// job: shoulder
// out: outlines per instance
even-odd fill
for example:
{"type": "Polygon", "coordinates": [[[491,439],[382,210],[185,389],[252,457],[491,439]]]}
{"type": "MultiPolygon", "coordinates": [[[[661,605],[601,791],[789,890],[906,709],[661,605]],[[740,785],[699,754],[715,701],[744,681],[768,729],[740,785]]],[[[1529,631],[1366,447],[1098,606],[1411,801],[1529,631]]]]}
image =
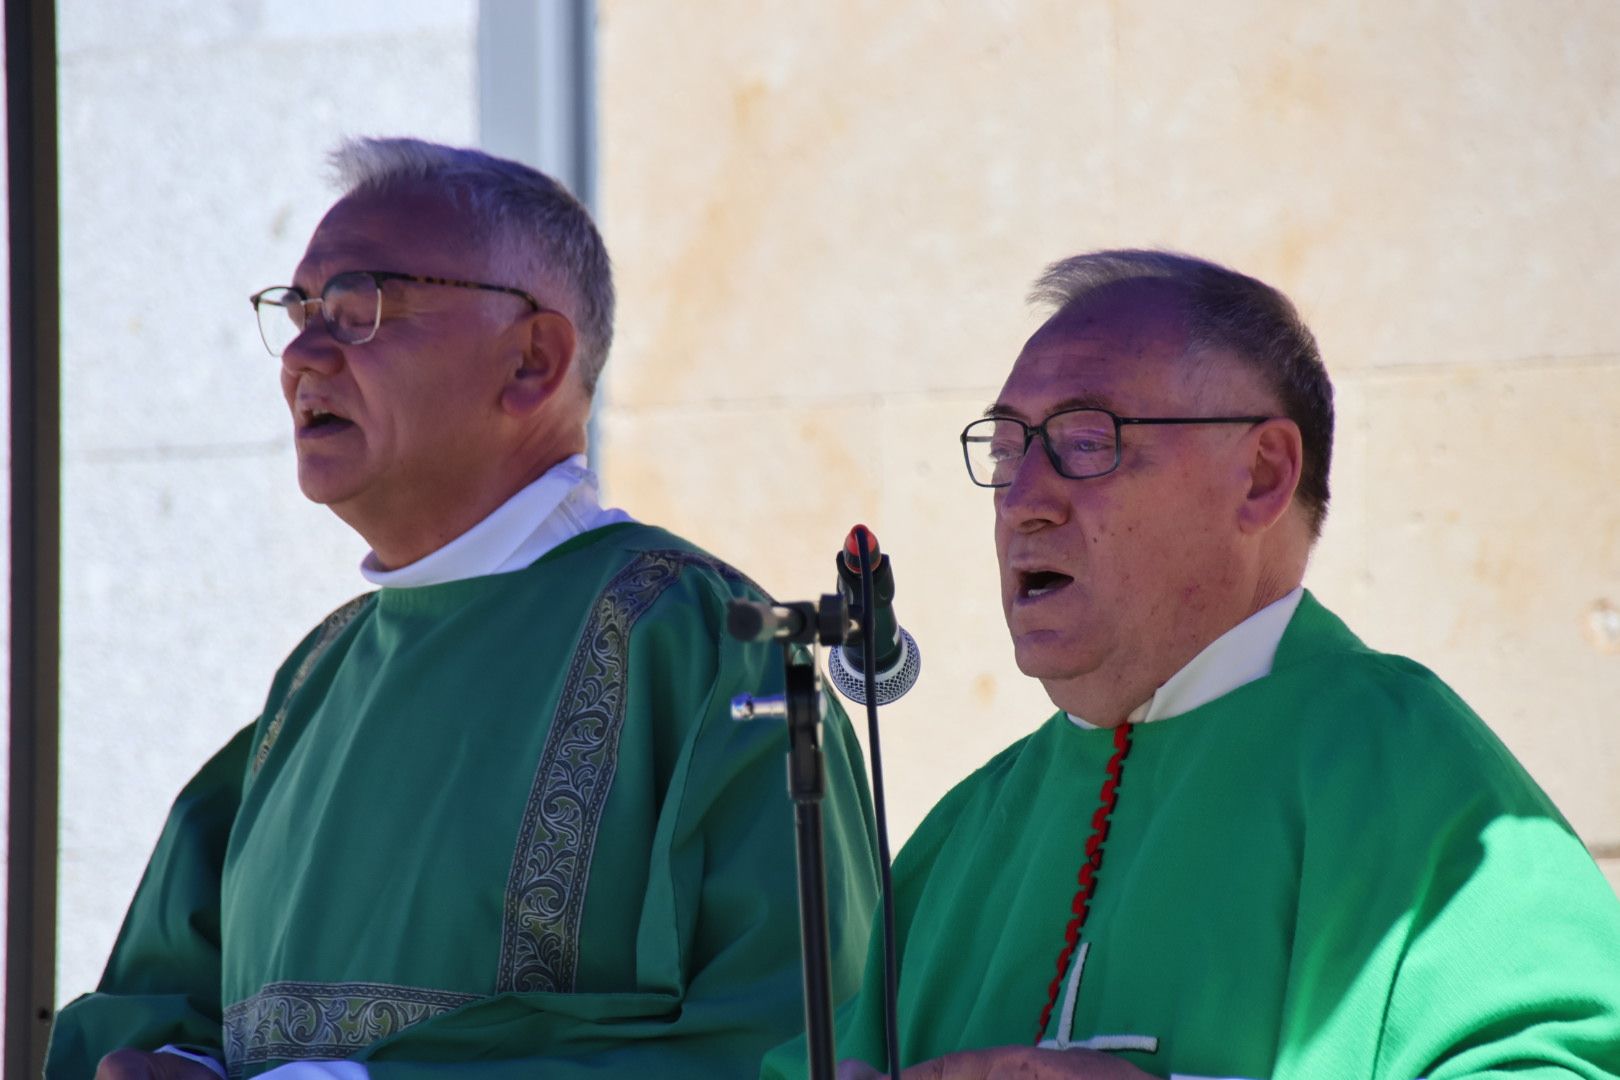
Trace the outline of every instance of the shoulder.
{"type": "Polygon", "coordinates": [[[697,579],[718,582],[728,592],[746,593],[769,599],[769,594],[747,574],[692,542],[661,528],[653,526],[641,526],[644,531],[638,538],[635,547],[646,558],[666,561],[678,568],[680,573],[697,579]]]}
{"type": "Polygon", "coordinates": [[[294,655],[337,637],[374,604],[377,596],[376,591],[369,591],[352,598],[330,612],[309,632],[294,651],[294,655]]]}
{"type": "MultiPolygon", "coordinates": [[[[1328,785],[1352,779],[1391,795],[1427,793],[1436,800],[1483,799],[1501,806],[1544,812],[1553,810],[1549,800],[1481,717],[1438,675],[1414,659],[1369,648],[1347,632],[1335,634],[1328,630],[1329,646],[1277,668],[1270,679],[1268,708],[1298,741],[1303,771],[1328,785]]],[[[1316,604],[1317,612],[1341,625],[1316,604]]],[[[1321,617],[1302,610],[1307,619],[1321,617]]]]}
{"type": "Polygon", "coordinates": [[[668,587],[678,581],[732,595],[769,599],[768,594],[748,575],[694,543],[664,529],[634,521],[598,529],[600,535],[586,534],[577,541],[577,550],[567,553],[578,558],[610,562],[614,567],[610,580],[622,592],[644,592],[668,587]]]}
{"type": "Polygon", "coordinates": [[[603,585],[602,600],[636,618],[647,613],[674,620],[696,619],[707,625],[724,624],[726,603],[739,599],[770,601],[769,593],[745,573],[693,543],[660,528],[639,525],[615,538],[617,568],[603,585]]]}
{"type": "Polygon", "coordinates": [[[286,658],[274,681],[276,686],[301,683],[321,656],[352,627],[359,623],[375,607],[377,592],[372,591],[356,596],[332,611],[310,630],[286,658]]]}
{"type": "Polygon", "coordinates": [[[1344,623],[1307,594],[1279,646],[1274,670],[1262,683],[1284,706],[1336,728],[1342,723],[1354,723],[1354,729],[1337,731],[1341,735],[1356,733],[1372,740],[1391,738],[1460,738],[1472,742],[1487,730],[1477,714],[1437,674],[1413,659],[1372,649],[1351,633],[1344,623]]]}
{"type": "Polygon", "coordinates": [[[674,698],[683,693],[706,693],[716,678],[743,679],[752,690],[774,669],[775,651],[768,644],[737,641],[725,632],[729,603],[735,600],[765,600],[769,596],[744,573],[693,543],[661,528],[629,523],[602,531],[606,534],[555,563],[547,581],[558,585],[560,574],[581,605],[578,652],[599,658],[615,656],[632,682],[674,698]]]}
{"type": "Polygon", "coordinates": [[[949,844],[961,824],[981,822],[1006,789],[1026,756],[1035,751],[1053,724],[1049,719],[1042,727],[1012,743],[950,789],[928,813],[898,855],[895,862],[895,875],[917,876],[926,874],[927,868],[949,844]]]}

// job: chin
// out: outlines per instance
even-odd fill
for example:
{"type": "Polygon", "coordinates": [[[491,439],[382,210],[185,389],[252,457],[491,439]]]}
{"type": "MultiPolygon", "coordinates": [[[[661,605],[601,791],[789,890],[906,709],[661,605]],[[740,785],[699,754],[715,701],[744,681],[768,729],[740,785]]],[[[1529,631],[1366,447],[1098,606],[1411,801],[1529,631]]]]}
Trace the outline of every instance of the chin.
{"type": "Polygon", "coordinates": [[[1061,680],[1074,678],[1084,674],[1093,666],[1086,663],[1078,644],[1052,630],[1021,635],[1014,640],[1015,662],[1022,673],[1029,677],[1042,680],[1061,680]]]}
{"type": "Polygon", "coordinates": [[[301,462],[298,471],[298,485],[303,495],[311,502],[333,508],[353,498],[357,493],[355,483],[347,478],[332,475],[329,471],[316,467],[310,467],[301,462]]]}

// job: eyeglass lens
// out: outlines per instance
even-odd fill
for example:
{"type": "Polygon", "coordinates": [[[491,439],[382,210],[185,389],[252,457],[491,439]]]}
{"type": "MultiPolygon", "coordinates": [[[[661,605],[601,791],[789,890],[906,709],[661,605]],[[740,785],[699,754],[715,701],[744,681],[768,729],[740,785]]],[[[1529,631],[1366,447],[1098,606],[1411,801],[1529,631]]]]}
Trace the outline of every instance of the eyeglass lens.
{"type": "MultiPolygon", "coordinates": [[[[327,332],[344,344],[357,344],[370,340],[379,325],[381,310],[381,294],[377,281],[368,273],[350,272],[336,275],[328,281],[318,302],[325,319],[327,332]]],[[[306,327],[310,309],[316,305],[305,300],[298,291],[290,288],[276,288],[262,293],[257,300],[258,323],[265,345],[278,358],[306,327]]]]}
{"type": "MultiPolygon", "coordinates": [[[[1083,478],[1105,474],[1116,465],[1117,431],[1110,413],[1087,409],[1054,414],[1043,425],[1047,442],[1057,456],[1062,474],[1071,478],[1083,478]]],[[[962,436],[967,458],[974,481],[982,485],[1003,486],[1011,483],[1028,448],[1041,435],[1016,420],[989,417],[969,425],[962,436]]]]}

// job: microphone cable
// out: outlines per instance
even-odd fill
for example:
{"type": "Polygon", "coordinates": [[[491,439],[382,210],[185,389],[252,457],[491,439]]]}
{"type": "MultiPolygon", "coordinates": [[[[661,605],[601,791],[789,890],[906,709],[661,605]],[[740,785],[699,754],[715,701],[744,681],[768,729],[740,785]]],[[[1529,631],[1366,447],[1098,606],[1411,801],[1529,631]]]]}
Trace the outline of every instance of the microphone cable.
{"type": "Polygon", "coordinates": [[[865,528],[857,530],[861,604],[860,621],[874,809],[879,858],[884,958],[884,1026],[889,1080],[899,1080],[901,1074],[897,1012],[897,967],[895,943],[895,924],[890,851],[886,823],[886,812],[875,688],[876,656],[873,570],[865,528]]]}

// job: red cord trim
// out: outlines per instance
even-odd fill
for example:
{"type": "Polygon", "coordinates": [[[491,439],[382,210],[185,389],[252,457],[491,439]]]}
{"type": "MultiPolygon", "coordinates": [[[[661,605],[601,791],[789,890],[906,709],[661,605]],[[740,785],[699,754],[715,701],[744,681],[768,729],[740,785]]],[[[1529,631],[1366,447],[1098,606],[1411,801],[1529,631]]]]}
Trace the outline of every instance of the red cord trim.
{"type": "Polygon", "coordinates": [[[1114,752],[1106,766],[1106,778],[1100,791],[1100,804],[1092,818],[1092,832],[1085,845],[1085,857],[1078,874],[1078,888],[1071,905],[1072,918],[1064,930],[1064,944],[1057,957],[1056,974],[1050,985],[1047,1002],[1041,1013],[1038,1029],[1034,1041],[1038,1045],[1043,1037],[1059,995],[1062,983],[1088,914],[1118,794],[1124,759],[1129,751],[1131,736],[1129,723],[1122,723],[1114,731],[1114,752]]]}

